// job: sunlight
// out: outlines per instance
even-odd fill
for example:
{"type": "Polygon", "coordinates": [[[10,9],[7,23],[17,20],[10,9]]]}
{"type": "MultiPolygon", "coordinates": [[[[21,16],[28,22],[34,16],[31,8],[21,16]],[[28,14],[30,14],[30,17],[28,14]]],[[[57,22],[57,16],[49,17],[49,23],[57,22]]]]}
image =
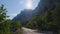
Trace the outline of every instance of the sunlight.
{"type": "Polygon", "coordinates": [[[27,0],[26,7],[26,9],[32,9],[32,1],[31,0],[27,0]]]}
{"type": "Polygon", "coordinates": [[[28,5],[26,5],[28,9],[31,9],[32,7],[33,6],[29,3],[26,4],[28,5]]]}

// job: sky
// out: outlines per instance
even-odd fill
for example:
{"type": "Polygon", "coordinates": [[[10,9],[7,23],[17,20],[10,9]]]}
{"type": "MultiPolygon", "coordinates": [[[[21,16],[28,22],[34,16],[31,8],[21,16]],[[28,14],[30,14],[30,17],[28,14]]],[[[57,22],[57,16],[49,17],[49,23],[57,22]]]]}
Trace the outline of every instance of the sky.
{"type": "Polygon", "coordinates": [[[17,14],[21,13],[22,10],[27,9],[35,9],[37,6],[40,0],[0,0],[0,6],[2,4],[6,7],[8,12],[7,13],[8,16],[10,16],[9,19],[13,19],[17,14]]]}

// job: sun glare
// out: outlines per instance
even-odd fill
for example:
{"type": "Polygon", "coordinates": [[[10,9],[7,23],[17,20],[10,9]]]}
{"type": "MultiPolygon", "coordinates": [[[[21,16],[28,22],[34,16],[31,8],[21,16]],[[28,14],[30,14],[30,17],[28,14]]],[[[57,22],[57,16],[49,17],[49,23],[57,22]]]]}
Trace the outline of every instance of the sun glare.
{"type": "Polygon", "coordinates": [[[25,6],[27,6],[27,9],[31,9],[32,7],[33,6],[29,3],[25,6]]]}
{"type": "Polygon", "coordinates": [[[28,9],[32,9],[32,1],[31,0],[27,0],[26,7],[28,9]]]}

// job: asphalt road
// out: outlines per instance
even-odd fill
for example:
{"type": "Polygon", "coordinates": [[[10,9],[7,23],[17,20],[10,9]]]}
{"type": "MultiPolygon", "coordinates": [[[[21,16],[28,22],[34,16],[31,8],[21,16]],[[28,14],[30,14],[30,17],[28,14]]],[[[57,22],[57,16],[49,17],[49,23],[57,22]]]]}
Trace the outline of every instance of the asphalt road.
{"type": "Polygon", "coordinates": [[[23,27],[22,30],[22,34],[53,34],[50,32],[45,33],[39,32],[36,30],[34,30],[26,28],[23,27]]]}

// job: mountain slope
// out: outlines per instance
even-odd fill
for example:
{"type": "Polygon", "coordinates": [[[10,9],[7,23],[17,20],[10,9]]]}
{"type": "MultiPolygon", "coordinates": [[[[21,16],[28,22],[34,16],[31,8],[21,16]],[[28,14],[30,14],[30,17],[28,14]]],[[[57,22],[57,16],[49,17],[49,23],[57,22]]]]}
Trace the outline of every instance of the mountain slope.
{"type": "Polygon", "coordinates": [[[15,21],[22,21],[20,22],[25,23],[30,20],[33,16],[38,15],[44,15],[44,14],[48,9],[52,9],[51,10],[55,8],[55,4],[58,2],[60,2],[60,0],[40,0],[39,4],[38,5],[35,9],[36,10],[30,10],[26,9],[24,10],[19,14],[15,17],[12,19],[15,21]]]}
{"type": "Polygon", "coordinates": [[[29,9],[30,10],[26,9],[22,11],[21,12],[21,13],[17,15],[17,16],[13,18],[13,21],[22,21],[20,22],[24,23],[30,20],[32,16],[32,11],[33,10],[29,9]]]}

